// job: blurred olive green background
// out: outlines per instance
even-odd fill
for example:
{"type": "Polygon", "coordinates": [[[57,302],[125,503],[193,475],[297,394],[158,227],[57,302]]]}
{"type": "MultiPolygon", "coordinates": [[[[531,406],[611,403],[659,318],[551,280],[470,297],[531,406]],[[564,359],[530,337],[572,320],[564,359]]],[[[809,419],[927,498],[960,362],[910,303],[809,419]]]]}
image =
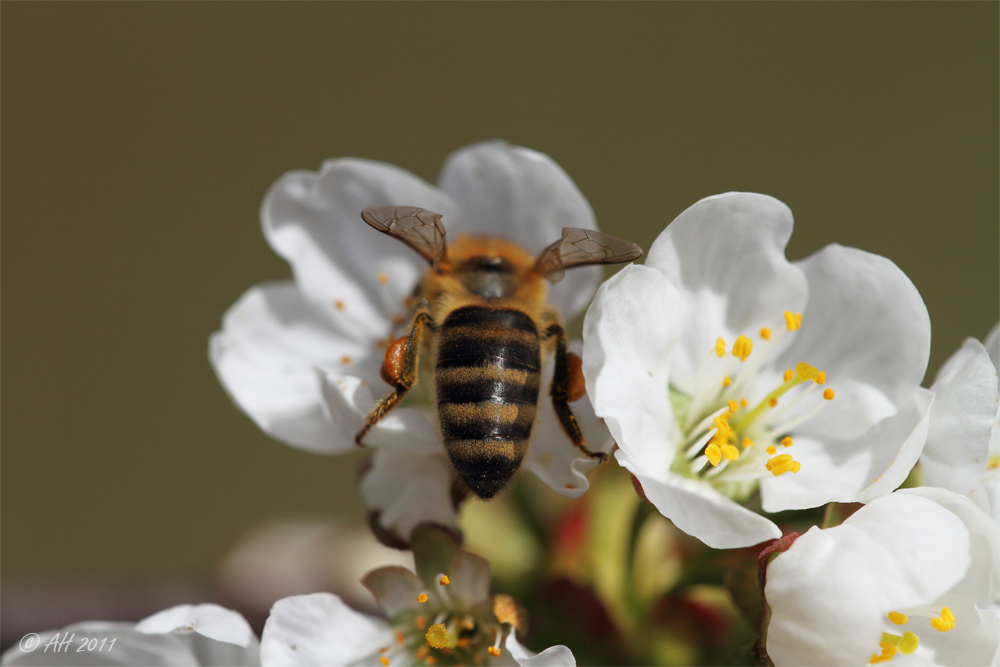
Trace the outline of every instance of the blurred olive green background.
{"type": "Polygon", "coordinates": [[[891,257],[911,278],[925,298],[935,329],[929,377],[966,336],[983,337],[998,318],[998,3],[646,4],[2,3],[2,18],[2,573],[5,583],[35,578],[200,577],[240,535],[266,519],[297,514],[363,516],[353,483],[358,458],[308,455],[271,441],[230,404],[206,360],[207,339],[228,307],[254,283],[290,276],[288,266],[270,251],[259,232],[258,207],[268,186],[287,169],[317,168],[326,157],[358,156],[396,163],[433,182],[447,153],[480,139],[501,138],[550,154],[588,196],[603,230],[648,247],[667,222],[702,196],[735,189],[769,193],[790,204],[798,222],[787,254],[799,259],[834,241],[891,257]]]}

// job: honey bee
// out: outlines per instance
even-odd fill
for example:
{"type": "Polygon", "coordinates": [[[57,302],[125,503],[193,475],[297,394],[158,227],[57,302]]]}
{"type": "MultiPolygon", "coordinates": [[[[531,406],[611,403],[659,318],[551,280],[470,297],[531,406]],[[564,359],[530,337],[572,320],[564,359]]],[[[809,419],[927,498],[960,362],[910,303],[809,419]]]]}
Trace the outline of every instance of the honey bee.
{"type": "Polygon", "coordinates": [[[446,451],[457,473],[471,491],[484,500],[493,497],[508,483],[524,459],[538,407],[543,353],[555,353],[555,370],[549,393],[556,414],[570,442],[590,457],[604,460],[607,454],[590,451],[568,403],[584,395],[580,358],[567,351],[566,334],[557,309],[546,303],[548,284],[560,281],[566,269],[584,265],[628,262],[643,255],[638,246],[589,229],[563,228],[561,237],[535,257],[518,244],[499,237],[460,235],[449,246],[440,214],[414,207],[367,207],[361,218],[374,229],[405,242],[431,264],[412,294],[414,307],[407,334],[389,343],[380,376],[395,389],[375,405],[354,440],[360,447],[367,432],[402,400],[416,382],[420,355],[424,350],[432,354],[437,413],[446,451]]]}

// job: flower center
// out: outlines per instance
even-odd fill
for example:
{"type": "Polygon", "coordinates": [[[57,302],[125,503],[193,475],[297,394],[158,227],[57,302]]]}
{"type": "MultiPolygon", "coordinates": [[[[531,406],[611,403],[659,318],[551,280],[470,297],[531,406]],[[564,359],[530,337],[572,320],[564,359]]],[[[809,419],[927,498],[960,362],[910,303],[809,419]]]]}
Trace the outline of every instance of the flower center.
{"type": "Polygon", "coordinates": [[[775,476],[799,472],[801,465],[787,449],[793,446],[792,430],[814,416],[835,393],[827,387],[819,397],[814,388],[827,382],[825,373],[802,361],[784,372],[779,382],[768,366],[777,352],[776,341],[801,329],[801,314],[785,311],[783,327],[764,327],[759,330],[758,352],[754,352],[754,341],[743,333],[736,338],[728,356],[726,339],[719,337],[705,362],[701,366],[695,389],[689,397],[671,388],[671,398],[683,437],[683,444],[672,466],[673,471],[688,477],[709,480],[721,491],[737,500],[748,496],[756,487],[757,480],[768,474],[775,476]],[[758,396],[752,406],[747,394],[758,396]],[[768,391],[765,384],[775,382],[768,391]]]}
{"type": "MultiPolygon", "coordinates": [[[[913,631],[904,631],[902,636],[887,632],[883,632],[879,645],[881,652],[872,654],[869,660],[869,664],[873,665],[883,662],[891,661],[897,652],[907,655],[914,653],[919,646],[919,638],[913,631]]],[[[956,626],[956,618],[948,606],[943,606],[937,616],[932,612],[920,609],[910,612],[910,615],[930,617],[930,623],[933,628],[941,632],[948,632],[956,626]]],[[[899,626],[907,624],[910,620],[908,615],[897,611],[890,611],[887,616],[892,623],[899,626]]]]}

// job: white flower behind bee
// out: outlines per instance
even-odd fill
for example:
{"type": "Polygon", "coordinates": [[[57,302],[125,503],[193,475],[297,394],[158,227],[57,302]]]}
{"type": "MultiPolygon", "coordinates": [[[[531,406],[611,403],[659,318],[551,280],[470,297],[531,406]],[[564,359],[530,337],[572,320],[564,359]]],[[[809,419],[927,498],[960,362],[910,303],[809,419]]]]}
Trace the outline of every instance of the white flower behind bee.
{"type": "MultiPolygon", "coordinates": [[[[219,379],[236,404],[268,434],[292,446],[324,454],[355,451],[354,436],[367,410],[391,388],[378,377],[388,341],[404,333],[409,310],[405,302],[428,266],[422,257],[398,240],[375,232],[361,220],[360,212],[369,206],[412,205],[442,214],[450,238],[462,232],[505,236],[535,254],[559,238],[563,227],[597,229],[590,206],[564,171],[545,155],[501,142],[485,142],[457,151],[446,162],[438,188],[395,166],[359,159],[329,160],[319,172],[296,171],[286,174],[271,188],[262,206],[263,231],[269,243],[292,267],[294,282],[268,283],[249,289],[225,315],[222,329],[210,339],[210,357],[219,379]]],[[[454,525],[455,514],[450,502],[450,486],[440,487],[450,475],[432,408],[400,407],[376,424],[365,439],[366,444],[378,449],[364,494],[372,509],[399,521],[383,525],[404,534],[423,519],[454,525]],[[412,484],[384,486],[386,481],[404,479],[408,470],[412,484]],[[418,487],[430,484],[434,493],[418,487]]],[[[574,448],[554,419],[546,385],[540,396],[539,417],[524,465],[562,495],[577,496],[587,489],[586,473],[595,463],[574,448]]],[[[549,300],[567,319],[581,313],[600,281],[601,268],[593,266],[575,269],[550,290],[549,300]]],[[[593,450],[608,451],[611,437],[584,398],[573,405],[593,450]]]]}
{"type": "Polygon", "coordinates": [[[923,446],[932,394],[919,387],[929,354],[930,324],[924,304],[914,286],[890,260],[833,244],[800,262],[788,263],[783,253],[792,231],[792,213],[783,203],[761,194],[732,193],[706,198],[680,214],[651,247],[645,266],[628,266],[600,288],[585,320],[584,372],[596,413],[606,420],[619,446],[615,457],[640,483],[647,498],[680,528],[718,549],[745,546],[781,536],[777,525],[742,504],[758,492],[765,512],[815,507],[831,501],[862,502],[892,491],[907,477],[923,446]]]}

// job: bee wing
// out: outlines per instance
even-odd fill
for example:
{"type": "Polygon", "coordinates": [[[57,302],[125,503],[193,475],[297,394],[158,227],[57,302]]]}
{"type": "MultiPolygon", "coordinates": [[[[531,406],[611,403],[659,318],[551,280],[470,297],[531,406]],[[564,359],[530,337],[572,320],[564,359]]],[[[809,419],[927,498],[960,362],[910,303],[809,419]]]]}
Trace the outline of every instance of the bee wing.
{"type": "Polygon", "coordinates": [[[635,244],[592,230],[573,228],[563,228],[561,238],[543,250],[538,256],[533,268],[533,272],[546,277],[551,283],[557,283],[563,278],[565,269],[583,265],[620,263],[635,260],[642,256],[642,250],[635,244]]]}
{"type": "Polygon", "coordinates": [[[411,247],[433,264],[438,263],[444,257],[446,249],[446,232],[442,223],[440,214],[416,207],[402,206],[377,206],[364,209],[361,214],[362,219],[368,224],[379,231],[399,239],[411,247]]]}

